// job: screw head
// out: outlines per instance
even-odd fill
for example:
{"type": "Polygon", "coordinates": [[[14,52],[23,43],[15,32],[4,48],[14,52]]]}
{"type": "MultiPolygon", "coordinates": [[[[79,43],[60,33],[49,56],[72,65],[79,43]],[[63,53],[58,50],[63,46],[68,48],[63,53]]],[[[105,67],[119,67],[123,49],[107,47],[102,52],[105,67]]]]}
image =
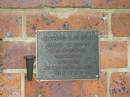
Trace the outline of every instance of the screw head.
{"type": "Polygon", "coordinates": [[[100,75],[96,75],[97,79],[99,76],[100,75]]]}

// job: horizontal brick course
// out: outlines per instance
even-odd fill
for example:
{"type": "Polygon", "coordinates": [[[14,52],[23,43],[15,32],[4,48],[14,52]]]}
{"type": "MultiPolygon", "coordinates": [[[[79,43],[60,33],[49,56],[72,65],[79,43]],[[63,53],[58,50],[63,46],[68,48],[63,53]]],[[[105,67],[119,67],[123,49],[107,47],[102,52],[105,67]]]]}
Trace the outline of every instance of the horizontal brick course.
{"type": "Polygon", "coordinates": [[[106,75],[105,73],[101,73],[101,77],[100,80],[92,80],[86,81],[88,80],[80,81],[44,81],[40,82],[35,79],[31,82],[27,81],[25,81],[26,97],[38,97],[38,95],[49,97],[92,97],[96,96],[105,97],[107,96],[107,80],[106,75]]]}
{"type": "MultiPolygon", "coordinates": [[[[102,69],[119,68],[124,68],[128,66],[128,43],[125,41],[100,41],[100,64],[102,69]]],[[[36,57],[36,43],[34,42],[29,43],[27,42],[18,42],[20,41],[14,42],[6,42],[8,41],[4,42],[4,66],[7,68],[25,68],[25,61],[24,56],[31,54],[35,55],[36,57]]]]}
{"type": "Polygon", "coordinates": [[[39,8],[47,6],[50,7],[91,7],[91,0],[70,0],[72,1],[68,0],[9,0],[11,1],[5,0],[1,0],[0,3],[0,8],[39,8]]]}
{"type": "Polygon", "coordinates": [[[5,0],[1,0],[0,3],[0,8],[36,8],[47,7],[45,6],[50,7],[55,7],[59,8],[63,7],[65,8],[78,7],[89,8],[87,7],[94,8],[123,8],[127,9],[125,8],[130,8],[130,1],[128,0],[99,0],[101,1],[97,0],[9,0],[11,1],[5,0]]]}
{"type": "Polygon", "coordinates": [[[71,14],[72,12],[70,11],[69,13],[72,15],[67,16],[68,12],[67,14],[63,14],[61,18],[59,15],[55,13],[51,14],[52,13],[46,14],[43,13],[39,14],[35,14],[31,15],[31,14],[27,16],[27,31],[28,36],[35,36],[36,33],[34,32],[37,30],[80,30],[91,29],[95,29],[99,30],[100,34],[105,35],[107,35],[108,26],[107,21],[107,14],[103,13],[90,12],[84,11],[78,11],[75,13],[71,14]]]}

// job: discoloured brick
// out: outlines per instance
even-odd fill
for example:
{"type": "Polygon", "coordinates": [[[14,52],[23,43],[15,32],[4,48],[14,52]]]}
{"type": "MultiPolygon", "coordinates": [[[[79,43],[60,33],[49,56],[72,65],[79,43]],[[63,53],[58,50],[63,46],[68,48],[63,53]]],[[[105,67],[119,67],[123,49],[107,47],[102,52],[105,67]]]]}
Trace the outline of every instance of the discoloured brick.
{"type": "MultiPolygon", "coordinates": [[[[106,14],[91,12],[81,11],[77,11],[77,13],[72,14],[66,17],[62,17],[56,14],[57,13],[50,14],[52,13],[46,14],[38,14],[28,15],[27,18],[27,28],[28,26],[27,31],[29,36],[33,36],[35,35],[35,31],[38,30],[80,30],[91,29],[95,29],[99,30],[100,34],[106,35],[107,33],[107,16],[106,14]]],[[[66,14],[62,15],[63,16],[66,14]]]]}
{"type": "Polygon", "coordinates": [[[121,72],[120,74],[119,72],[117,73],[118,72],[112,74],[111,87],[111,91],[112,97],[130,97],[130,74],[125,72],[121,72]]]}
{"type": "Polygon", "coordinates": [[[106,97],[107,81],[106,75],[107,74],[103,73],[102,72],[100,80],[95,81],[97,80],[84,81],[86,80],[82,81],[47,81],[49,82],[41,81],[43,82],[36,81],[34,78],[32,82],[28,81],[25,81],[26,97],[37,97],[39,94],[46,97],[95,97],[93,96],[98,95],[100,97],[106,97]]]}
{"type": "Polygon", "coordinates": [[[127,67],[128,63],[128,48],[127,44],[128,45],[126,41],[104,41],[102,42],[101,43],[101,54],[100,52],[101,56],[101,68],[120,68],[127,67]]]}
{"type": "Polygon", "coordinates": [[[3,8],[28,8],[39,7],[45,4],[42,3],[44,3],[43,0],[0,0],[0,7],[3,8]]]}
{"type": "Polygon", "coordinates": [[[0,38],[5,37],[17,37],[21,35],[22,20],[22,16],[17,14],[9,13],[1,13],[0,16],[0,38]]]}
{"type": "Polygon", "coordinates": [[[113,13],[112,16],[112,31],[114,36],[128,37],[130,37],[130,13],[113,13]]]}
{"type": "Polygon", "coordinates": [[[10,97],[8,96],[15,97],[21,97],[20,94],[20,86],[21,88],[20,84],[21,80],[20,82],[20,74],[0,74],[0,97],[10,97]]]}
{"type": "Polygon", "coordinates": [[[16,41],[17,42],[4,42],[3,46],[4,44],[4,59],[3,61],[4,67],[9,68],[24,68],[26,66],[25,63],[26,62],[24,58],[24,56],[32,54],[33,55],[35,55],[35,43],[20,42],[16,41]]]}
{"type": "Polygon", "coordinates": [[[95,8],[130,8],[130,0],[92,0],[92,7],[95,8]]]}
{"type": "Polygon", "coordinates": [[[47,5],[51,7],[90,7],[91,5],[91,0],[47,0],[47,5]]]}

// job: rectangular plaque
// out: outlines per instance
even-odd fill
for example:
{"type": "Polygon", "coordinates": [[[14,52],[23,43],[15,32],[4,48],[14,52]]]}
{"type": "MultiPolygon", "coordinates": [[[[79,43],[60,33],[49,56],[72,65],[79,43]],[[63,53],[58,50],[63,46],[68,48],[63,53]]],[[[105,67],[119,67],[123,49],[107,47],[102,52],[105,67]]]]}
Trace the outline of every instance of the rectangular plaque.
{"type": "Polygon", "coordinates": [[[99,34],[95,31],[44,31],[42,32],[38,32],[37,35],[37,78],[40,80],[65,80],[92,79],[98,79],[99,77],[99,34]]]}

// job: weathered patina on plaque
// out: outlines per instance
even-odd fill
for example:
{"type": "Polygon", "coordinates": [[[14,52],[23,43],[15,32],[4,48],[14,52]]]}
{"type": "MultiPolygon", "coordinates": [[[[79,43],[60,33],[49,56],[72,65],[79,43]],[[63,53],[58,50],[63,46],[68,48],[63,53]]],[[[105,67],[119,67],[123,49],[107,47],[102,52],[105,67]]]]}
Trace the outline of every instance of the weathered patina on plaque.
{"type": "Polygon", "coordinates": [[[99,36],[97,32],[95,31],[45,31],[41,32],[38,32],[37,35],[37,78],[40,80],[64,80],[83,79],[98,79],[99,77],[99,36]]]}

